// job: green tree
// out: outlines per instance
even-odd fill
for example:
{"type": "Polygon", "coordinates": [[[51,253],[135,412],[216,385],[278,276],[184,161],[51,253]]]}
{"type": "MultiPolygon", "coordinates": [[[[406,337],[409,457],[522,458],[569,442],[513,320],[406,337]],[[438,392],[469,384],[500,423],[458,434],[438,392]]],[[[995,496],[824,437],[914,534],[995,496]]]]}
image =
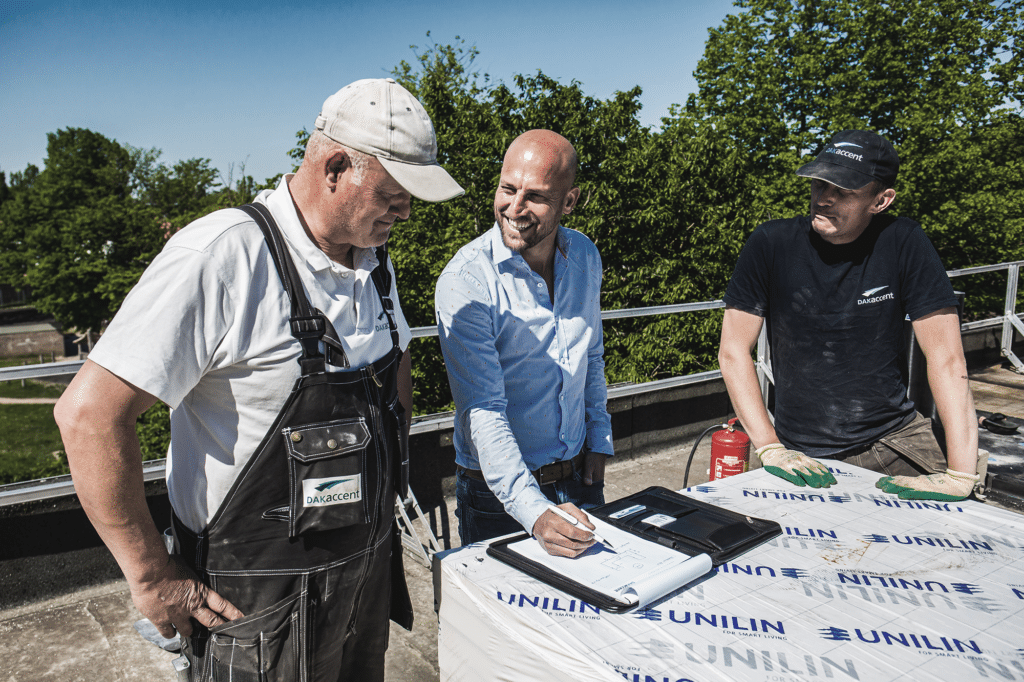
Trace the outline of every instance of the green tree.
{"type": "MultiPolygon", "coordinates": [[[[417,56],[415,68],[403,60],[393,73],[396,79],[419,99],[431,117],[437,137],[439,162],[466,190],[464,197],[441,203],[428,203],[414,199],[410,219],[393,232],[389,245],[398,280],[403,311],[412,326],[433,325],[434,285],[444,266],[459,247],[489,228],[493,222],[492,196],[500,170],[503,136],[486,98],[491,88],[488,77],[471,70],[477,51],[460,40],[455,45],[433,46],[417,56]]],[[[415,341],[411,346],[416,412],[444,411],[453,407],[439,344],[436,337],[415,341]]]]}
{"type": "MultiPolygon", "coordinates": [[[[914,0],[896,3],[878,0],[739,0],[736,4],[743,12],[727,17],[721,27],[712,30],[695,74],[700,90],[687,100],[687,111],[692,117],[727,133],[746,158],[755,193],[749,209],[760,219],[805,213],[808,199],[807,183],[793,174],[834,132],[852,127],[876,130],[894,143],[903,160],[893,211],[920,220],[949,268],[1024,258],[1021,163],[1014,150],[1021,138],[1022,55],[1022,2],[914,0]]],[[[969,306],[998,310],[999,293],[968,292],[969,306]]]]}
{"type": "Polygon", "coordinates": [[[136,148],[130,148],[135,167],[133,172],[134,194],[143,203],[156,211],[162,223],[167,223],[167,232],[174,232],[196,219],[214,210],[217,206],[218,171],[210,166],[210,160],[197,158],[177,162],[171,168],[157,161],[162,152],[156,149],[145,150],[136,148]]]}
{"type": "Polygon", "coordinates": [[[20,290],[26,286],[26,276],[27,262],[26,257],[25,228],[38,218],[38,210],[33,199],[33,189],[39,173],[39,168],[30,163],[23,172],[12,173],[6,199],[0,205],[0,281],[20,290]]]}
{"type": "MultiPolygon", "coordinates": [[[[639,124],[640,90],[637,86],[602,100],[586,95],[578,82],[563,84],[540,73],[515,76],[510,84],[491,83],[487,75],[472,71],[476,50],[462,43],[432,46],[418,56],[416,68],[404,62],[393,73],[423,103],[436,127],[440,161],[467,191],[463,198],[439,204],[414,204],[411,219],[392,234],[391,245],[406,314],[413,326],[433,324],[433,296],[435,280],[455,251],[493,225],[493,198],[505,149],[517,135],[531,128],[549,128],[571,139],[579,155],[580,203],[564,224],[588,235],[601,250],[604,267],[602,308],[615,309],[703,300],[722,293],[750,217],[742,208],[744,177],[736,172],[741,158],[712,127],[698,131],[693,119],[679,114],[658,134],[639,124]]],[[[712,368],[716,351],[719,317],[712,313],[692,317],[676,315],[658,319],[618,320],[605,324],[607,373],[610,381],[643,381],[712,368]]],[[[436,339],[413,344],[417,410],[434,411],[451,407],[448,386],[436,339]]]]}
{"type": "Polygon", "coordinates": [[[310,134],[305,127],[295,133],[296,140],[295,145],[288,153],[289,158],[291,158],[293,163],[292,170],[294,173],[298,170],[304,157],[305,149],[310,137],[310,134]]]}
{"type": "Polygon", "coordinates": [[[245,174],[245,164],[241,163],[239,167],[239,178],[234,181],[234,164],[230,164],[226,176],[221,175],[221,187],[216,194],[213,203],[206,212],[224,208],[235,207],[252,202],[261,190],[275,188],[283,174],[278,174],[267,179],[262,183],[257,183],[253,177],[245,174]]]}
{"type": "Polygon", "coordinates": [[[34,303],[39,310],[53,314],[65,327],[96,331],[110,317],[162,243],[154,210],[133,197],[133,172],[136,166],[131,153],[118,143],[88,129],[70,128],[49,134],[45,169],[33,178],[24,195],[2,205],[5,236],[14,242],[18,252],[6,277],[23,276],[25,283],[32,287],[34,303]]]}
{"type": "MultiPolygon", "coordinates": [[[[623,169],[623,175],[640,180],[622,187],[643,197],[641,208],[634,215],[631,229],[623,229],[606,241],[606,251],[618,252],[620,242],[626,240],[625,266],[619,269],[620,285],[608,281],[616,275],[605,267],[606,309],[705,301],[721,298],[744,240],[755,223],[749,209],[753,191],[744,167],[745,158],[722,132],[691,117],[676,107],[662,121],[662,131],[652,135],[646,148],[638,148],[633,167],[623,169]]],[[[610,381],[646,381],[713,369],[716,363],[721,312],[697,312],[606,323],[606,360],[610,381]]]]}

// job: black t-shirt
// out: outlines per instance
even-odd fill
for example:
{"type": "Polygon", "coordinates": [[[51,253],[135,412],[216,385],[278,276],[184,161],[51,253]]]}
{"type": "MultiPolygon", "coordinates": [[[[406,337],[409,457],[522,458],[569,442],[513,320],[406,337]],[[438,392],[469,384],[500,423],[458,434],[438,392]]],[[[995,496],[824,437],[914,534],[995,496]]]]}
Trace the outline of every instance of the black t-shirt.
{"type": "Polygon", "coordinates": [[[766,318],[776,392],[775,407],[776,432],[783,444],[812,456],[826,456],[875,441],[912,420],[915,406],[907,397],[907,371],[904,317],[915,319],[958,303],[940,258],[918,223],[882,214],[875,217],[863,234],[851,244],[835,245],[826,242],[812,228],[808,216],[772,221],[759,226],[745,244],[723,300],[731,307],[766,318]]]}

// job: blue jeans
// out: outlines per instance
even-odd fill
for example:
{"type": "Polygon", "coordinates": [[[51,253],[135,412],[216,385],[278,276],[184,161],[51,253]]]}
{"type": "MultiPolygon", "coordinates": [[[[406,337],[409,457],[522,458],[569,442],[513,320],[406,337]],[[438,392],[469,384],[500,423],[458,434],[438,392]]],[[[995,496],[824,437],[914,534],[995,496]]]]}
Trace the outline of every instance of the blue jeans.
{"type": "MultiPolygon", "coordinates": [[[[504,511],[504,507],[484,481],[469,477],[460,470],[456,475],[456,515],[459,521],[459,535],[463,545],[485,540],[524,530],[521,524],[504,511]]],[[[541,492],[554,504],[572,503],[583,510],[604,504],[603,481],[589,486],[583,484],[581,472],[574,472],[574,477],[540,487],[541,492]]]]}

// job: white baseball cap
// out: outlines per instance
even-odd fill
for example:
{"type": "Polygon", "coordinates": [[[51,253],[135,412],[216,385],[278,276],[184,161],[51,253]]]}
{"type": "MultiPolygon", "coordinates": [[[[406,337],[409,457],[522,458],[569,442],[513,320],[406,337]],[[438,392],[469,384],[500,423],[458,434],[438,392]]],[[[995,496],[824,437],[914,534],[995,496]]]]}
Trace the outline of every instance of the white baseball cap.
{"type": "Polygon", "coordinates": [[[433,125],[426,111],[414,96],[392,78],[358,80],[344,87],[325,101],[314,126],[329,138],[347,147],[375,156],[392,177],[406,190],[419,199],[432,202],[444,201],[462,195],[465,190],[436,162],[437,146],[433,125]]]}

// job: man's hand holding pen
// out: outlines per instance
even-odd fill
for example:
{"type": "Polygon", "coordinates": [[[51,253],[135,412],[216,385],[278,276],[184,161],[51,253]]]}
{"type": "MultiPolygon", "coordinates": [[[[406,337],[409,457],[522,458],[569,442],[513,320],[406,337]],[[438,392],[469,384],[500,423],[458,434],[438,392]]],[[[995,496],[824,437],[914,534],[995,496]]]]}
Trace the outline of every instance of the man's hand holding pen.
{"type": "Polygon", "coordinates": [[[597,542],[601,542],[608,547],[612,547],[609,543],[596,535],[594,526],[584,512],[571,503],[567,503],[557,506],[549,505],[548,509],[538,519],[533,528],[533,534],[547,553],[556,556],[564,556],[573,558],[583,553],[597,542]]]}

